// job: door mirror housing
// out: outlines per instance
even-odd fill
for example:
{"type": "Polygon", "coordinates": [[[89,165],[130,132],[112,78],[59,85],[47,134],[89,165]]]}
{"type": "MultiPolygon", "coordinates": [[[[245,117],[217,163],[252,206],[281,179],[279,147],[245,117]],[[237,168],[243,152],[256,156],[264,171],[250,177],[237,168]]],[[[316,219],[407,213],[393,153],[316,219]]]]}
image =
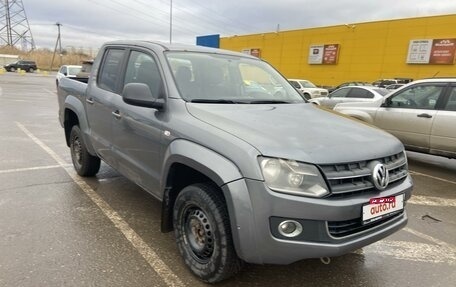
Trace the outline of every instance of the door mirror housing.
{"type": "Polygon", "coordinates": [[[388,98],[383,98],[382,102],[381,107],[389,107],[391,102],[392,101],[388,98]]]}
{"type": "Polygon", "coordinates": [[[164,107],[164,99],[159,99],[152,94],[148,85],[143,83],[130,83],[126,84],[123,90],[122,96],[125,103],[136,106],[147,107],[151,108],[160,109],[164,107]]]}

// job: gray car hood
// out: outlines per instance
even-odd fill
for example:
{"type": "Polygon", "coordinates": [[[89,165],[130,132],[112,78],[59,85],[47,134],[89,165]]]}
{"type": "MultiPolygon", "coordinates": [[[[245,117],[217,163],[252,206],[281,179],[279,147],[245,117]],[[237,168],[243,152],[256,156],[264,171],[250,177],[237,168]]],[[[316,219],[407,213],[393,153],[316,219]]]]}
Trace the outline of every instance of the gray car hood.
{"type": "Polygon", "coordinates": [[[320,109],[311,104],[278,104],[272,105],[212,104],[187,103],[188,112],[198,119],[227,132],[247,142],[256,148],[262,155],[290,159],[317,164],[349,162],[378,158],[398,153],[403,150],[403,145],[394,137],[378,129],[345,117],[338,114],[320,109]]]}

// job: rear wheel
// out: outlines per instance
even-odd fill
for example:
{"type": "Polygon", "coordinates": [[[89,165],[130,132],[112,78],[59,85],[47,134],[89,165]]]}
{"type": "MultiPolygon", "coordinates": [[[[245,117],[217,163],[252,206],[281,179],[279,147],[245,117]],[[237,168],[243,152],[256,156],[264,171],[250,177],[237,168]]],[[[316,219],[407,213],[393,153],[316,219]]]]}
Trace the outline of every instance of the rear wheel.
{"type": "Polygon", "coordinates": [[[28,72],[33,73],[34,71],[34,69],[33,68],[29,68],[28,71],[28,72]]]}
{"type": "Polygon", "coordinates": [[[81,131],[78,125],[74,125],[71,130],[70,137],[70,146],[71,154],[73,165],[77,173],[81,176],[93,176],[99,171],[100,165],[100,160],[97,156],[92,156],[87,150],[86,146],[83,140],[81,131]]]}
{"type": "Polygon", "coordinates": [[[230,277],[239,272],[242,266],[242,261],[238,258],[234,248],[231,231],[228,213],[224,199],[217,187],[209,184],[196,184],[185,187],[179,194],[176,200],[173,213],[173,220],[176,239],[179,250],[187,266],[190,268],[191,272],[206,282],[213,283],[221,281],[230,277]]]}
{"type": "Polygon", "coordinates": [[[10,72],[15,72],[16,70],[16,68],[12,67],[10,68],[10,72]]]}

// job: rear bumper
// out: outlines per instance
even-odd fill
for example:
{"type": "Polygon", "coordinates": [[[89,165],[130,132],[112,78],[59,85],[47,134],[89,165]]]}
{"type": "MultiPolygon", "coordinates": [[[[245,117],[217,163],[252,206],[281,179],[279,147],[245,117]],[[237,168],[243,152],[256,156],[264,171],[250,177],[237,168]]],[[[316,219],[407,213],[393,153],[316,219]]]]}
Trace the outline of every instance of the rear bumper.
{"type": "MultiPolygon", "coordinates": [[[[372,195],[361,195],[344,199],[320,199],[300,197],[277,193],[268,189],[263,182],[245,179],[226,184],[223,188],[228,205],[232,227],[233,238],[238,256],[247,262],[259,264],[288,264],[307,258],[331,257],[345,254],[375,242],[392,234],[406,225],[407,217],[405,210],[400,213],[383,220],[362,231],[340,237],[332,236],[328,229],[328,222],[334,222],[360,219],[362,215],[362,206],[368,202],[372,195]],[[293,219],[303,224],[303,234],[291,240],[280,235],[276,230],[278,222],[287,219],[293,219]]],[[[391,188],[375,195],[377,197],[405,194],[405,201],[410,198],[413,183],[409,175],[405,180],[391,188]]]]}

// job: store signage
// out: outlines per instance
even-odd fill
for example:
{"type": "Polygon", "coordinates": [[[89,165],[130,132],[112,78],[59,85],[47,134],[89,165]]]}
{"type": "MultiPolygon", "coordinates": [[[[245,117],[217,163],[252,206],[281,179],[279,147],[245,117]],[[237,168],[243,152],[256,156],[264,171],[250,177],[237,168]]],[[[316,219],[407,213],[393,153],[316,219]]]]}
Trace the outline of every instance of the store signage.
{"type": "Polygon", "coordinates": [[[254,56],[260,58],[260,49],[258,48],[252,48],[250,49],[245,49],[241,50],[241,54],[242,53],[254,56]]]}
{"type": "Polygon", "coordinates": [[[308,63],[311,64],[323,64],[332,65],[337,64],[340,44],[326,44],[324,45],[311,45],[309,50],[308,63]]]}
{"type": "Polygon", "coordinates": [[[422,39],[418,40],[410,40],[409,47],[407,59],[407,63],[412,64],[453,64],[454,62],[456,51],[456,39],[422,39]]]}

